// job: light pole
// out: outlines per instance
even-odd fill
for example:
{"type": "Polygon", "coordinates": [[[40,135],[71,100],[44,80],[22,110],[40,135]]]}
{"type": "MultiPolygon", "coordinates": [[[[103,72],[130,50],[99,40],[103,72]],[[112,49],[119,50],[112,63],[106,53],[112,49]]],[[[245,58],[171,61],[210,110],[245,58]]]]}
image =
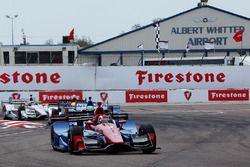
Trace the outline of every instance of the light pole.
{"type": "Polygon", "coordinates": [[[11,19],[12,33],[12,45],[14,45],[14,33],[13,20],[19,16],[17,14],[13,16],[6,15],[6,18],[11,19]]]}

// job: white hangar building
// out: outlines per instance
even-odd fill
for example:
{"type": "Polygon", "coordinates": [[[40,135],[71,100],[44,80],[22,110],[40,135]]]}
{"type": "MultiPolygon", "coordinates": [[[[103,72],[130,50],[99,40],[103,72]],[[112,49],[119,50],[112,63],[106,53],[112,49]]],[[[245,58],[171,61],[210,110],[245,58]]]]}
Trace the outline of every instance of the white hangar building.
{"type": "Polygon", "coordinates": [[[250,47],[250,19],[246,17],[236,14],[204,4],[201,4],[194,8],[145,26],[134,30],[82,49],[78,51],[79,56],[78,63],[80,64],[85,63],[100,66],[118,65],[129,66],[134,66],[143,65],[142,60],[153,59],[163,60],[168,59],[183,59],[193,57],[202,58],[212,58],[218,57],[229,60],[231,60],[226,62],[233,65],[232,58],[244,55],[249,55],[250,47]],[[168,43],[167,47],[161,49],[159,54],[156,48],[156,43],[155,41],[157,28],[156,30],[155,26],[157,24],[159,25],[160,33],[160,41],[167,41],[168,43]],[[236,42],[233,37],[240,29],[244,30],[242,42],[236,42]],[[139,44],[143,44],[143,47],[138,48],[139,44]],[[189,48],[187,51],[187,44],[189,48]]]}

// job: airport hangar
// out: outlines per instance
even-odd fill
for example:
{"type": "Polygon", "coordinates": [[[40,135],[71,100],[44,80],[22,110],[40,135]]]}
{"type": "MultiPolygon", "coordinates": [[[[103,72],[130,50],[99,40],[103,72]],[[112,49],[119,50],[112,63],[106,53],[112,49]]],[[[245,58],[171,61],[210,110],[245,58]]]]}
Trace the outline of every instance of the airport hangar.
{"type": "Polygon", "coordinates": [[[174,58],[181,59],[184,57],[218,57],[229,58],[228,64],[233,65],[230,58],[236,57],[237,56],[250,55],[250,47],[249,49],[250,39],[248,37],[250,34],[250,19],[246,17],[236,14],[212,6],[206,5],[199,5],[196,7],[186,11],[139,28],[104,41],[85,48],[79,49],[77,62],[80,64],[86,64],[100,66],[120,65],[125,66],[137,66],[143,65],[143,60],[151,59],[174,58]],[[156,30],[155,25],[158,23],[160,31],[160,41],[168,41],[168,49],[161,49],[160,52],[156,49],[156,44],[155,40],[156,36],[156,30]],[[233,38],[234,34],[243,28],[244,30],[242,42],[236,42],[233,38]],[[212,42],[214,47],[213,49],[203,49],[206,42],[212,42]],[[137,46],[143,44],[143,48],[137,46]],[[189,46],[189,50],[187,50],[187,46],[189,46]]]}

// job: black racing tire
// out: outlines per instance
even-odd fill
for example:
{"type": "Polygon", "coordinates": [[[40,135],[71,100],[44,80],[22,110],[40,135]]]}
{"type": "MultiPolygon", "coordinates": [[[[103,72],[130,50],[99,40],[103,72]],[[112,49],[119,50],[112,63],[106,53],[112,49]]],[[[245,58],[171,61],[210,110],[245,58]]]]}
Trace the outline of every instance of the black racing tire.
{"type": "Polygon", "coordinates": [[[21,111],[25,111],[25,107],[23,106],[19,106],[18,109],[17,114],[18,112],[18,120],[22,120],[22,116],[21,111]]]}
{"type": "Polygon", "coordinates": [[[3,119],[6,120],[8,119],[6,115],[6,110],[5,105],[2,110],[3,119]]]}
{"type": "Polygon", "coordinates": [[[151,124],[146,124],[148,125],[141,125],[139,129],[139,133],[140,137],[142,135],[148,135],[148,140],[149,138],[150,142],[152,142],[152,147],[144,149],[142,149],[142,152],[146,154],[148,154],[153,153],[156,149],[156,134],[154,128],[151,124]],[[155,139],[151,140],[149,136],[150,133],[154,133],[154,138],[155,139]]]}
{"type": "Polygon", "coordinates": [[[18,114],[18,120],[22,120],[22,116],[21,111],[19,108],[17,112],[18,114]]]}
{"type": "Polygon", "coordinates": [[[51,127],[51,145],[54,150],[56,150],[54,146],[54,129],[55,128],[51,127]]]}
{"type": "Polygon", "coordinates": [[[5,120],[9,119],[8,118],[6,114],[6,111],[3,111],[3,119],[5,120]]]}
{"type": "Polygon", "coordinates": [[[73,142],[74,144],[73,140],[73,136],[79,136],[79,135],[83,136],[83,128],[80,126],[72,126],[69,128],[68,135],[68,150],[70,154],[73,154],[74,153],[73,146],[73,142]]]}
{"type": "Polygon", "coordinates": [[[8,119],[5,113],[3,115],[3,120],[7,120],[8,119]]]}

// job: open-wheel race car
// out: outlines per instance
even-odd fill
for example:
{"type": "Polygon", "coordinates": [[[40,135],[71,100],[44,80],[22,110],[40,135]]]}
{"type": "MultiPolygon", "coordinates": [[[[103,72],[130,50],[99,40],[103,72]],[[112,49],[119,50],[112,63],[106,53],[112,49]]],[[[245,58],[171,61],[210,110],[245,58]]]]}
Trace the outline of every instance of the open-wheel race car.
{"type": "Polygon", "coordinates": [[[3,119],[9,119],[13,120],[16,119],[20,120],[35,119],[45,119],[47,116],[47,114],[44,109],[43,105],[38,102],[32,101],[27,100],[29,99],[14,99],[10,98],[9,101],[2,101],[2,109],[3,119]]]}
{"type": "MultiPolygon", "coordinates": [[[[75,114],[79,113],[80,115],[83,114],[93,114],[95,109],[97,108],[97,103],[95,102],[92,103],[92,105],[87,105],[89,104],[85,101],[87,100],[77,100],[74,102],[71,101],[73,100],[61,100],[57,102],[59,103],[48,103],[46,107],[48,114],[48,123],[49,125],[53,123],[53,121],[57,121],[64,120],[65,116],[66,110],[69,110],[74,111],[75,114]]],[[[106,112],[113,110],[113,106],[109,106],[109,108],[108,109],[108,104],[104,103],[102,103],[101,106],[106,112]]]]}
{"type": "Polygon", "coordinates": [[[128,119],[128,114],[124,113],[114,114],[116,113],[97,114],[98,107],[93,114],[79,113],[75,114],[73,110],[68,110],[64,121],[58,121],[54,122],[51,126],[51,145],[54,150],[67,151],[71,153],[79,153],[91,151],[113,152],[140,150],[144,153],[153,153],[156,149],[156,134],[154,129],[152,125],[142,125],[137,128],[135,121],[128,119]]]}

